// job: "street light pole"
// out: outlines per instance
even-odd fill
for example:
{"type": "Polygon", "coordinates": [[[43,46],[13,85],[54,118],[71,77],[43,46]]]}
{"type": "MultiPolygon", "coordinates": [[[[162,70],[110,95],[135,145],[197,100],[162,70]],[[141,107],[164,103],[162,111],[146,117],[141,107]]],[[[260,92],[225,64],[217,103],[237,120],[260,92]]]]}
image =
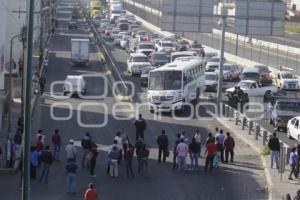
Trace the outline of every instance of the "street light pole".
{"type": "Polygon", "coordinates": [[[26,66],[26,77],[25,82],[26,80],[25,88],[26,86],[25,94],[24,115],[24,119],[23,148],[23,166],[22,173],[23,171],[22,188],[22,200],[30,200],[30,145],[31,123],[31,106],[32,80],[31,76],[32,72],[32,62],[33,40],[33,35],[34,13],[34,0],[27,0],[27,6],[28,10],[27,19],[27,43],[26,66]]]}
{"type": "Polygon", "coordinates": [[[22,34],[18,34],[14,36],[13,36],[10,41],[10,54],[9,71],[9,88],[8,92],[9,98],[9,102],[8,106],[9,104],[8,115],[8,127],[7,138],[11,137],[10,136],[11,128],[11,111],[12,95],[12,64],[13,66],[12,59],[13,42],[13,40],[21,35],[22,34]]]}
{"type": "Polygon", "coordinates": [[[225,36],[226,22],[226,18],[223,14],[223,12],[222,11],[222,16],[220,21],[221,25],[221,29],[222,33],[221,36],[220,53],[220,58],[219,71],[218,84],[217,97],[218,113],[220,114],[221,109],[222,95],[222,90],[223,76],[223,72],[224,54],[225,36]]]}

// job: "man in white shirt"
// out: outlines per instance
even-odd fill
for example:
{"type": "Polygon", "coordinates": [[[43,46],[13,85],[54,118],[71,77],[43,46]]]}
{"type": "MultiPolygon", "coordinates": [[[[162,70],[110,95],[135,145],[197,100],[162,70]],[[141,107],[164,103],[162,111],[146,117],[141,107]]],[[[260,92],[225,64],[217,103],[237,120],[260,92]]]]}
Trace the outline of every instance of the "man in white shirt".
{"type": "Polygon", "coordinates": [[[37,134],[36,135],[36,139],[37,139],[41,136],[42,137],[41,141],[44,145],[45,143],[45,133],[44,135],[42,129],[39,129],[37,134]]]}

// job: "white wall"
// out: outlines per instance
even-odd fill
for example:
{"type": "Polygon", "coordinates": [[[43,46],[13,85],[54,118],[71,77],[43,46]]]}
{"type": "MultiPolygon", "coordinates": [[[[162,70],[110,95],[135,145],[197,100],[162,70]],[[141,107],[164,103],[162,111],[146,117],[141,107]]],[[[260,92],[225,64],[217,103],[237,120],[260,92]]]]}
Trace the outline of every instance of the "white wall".
{"type": "Polygon", "coordinates": [[[296,5],[296,10],[299,11],[300,11],[300,0],[291,0],[291,7],[294,5],[292,4],[296,5]]]}
{"type": "MultiPolygon", "coordinates": [[[[26,11],[26,0],[1,0],[0,9],[0,22],[1,26],[0,33],[0,90],[4,89],[4,73],[3,68],[5,64],[9,62],[10,40],[16,34],[20,33],[21,29],[25,22],[26,14],[24,13],[13,13],[13,11],[26,11]]],[[[22,52],[22,46],[20,42],[16,39],[13,46],[13,59],[17,62],[22,52]]]]}

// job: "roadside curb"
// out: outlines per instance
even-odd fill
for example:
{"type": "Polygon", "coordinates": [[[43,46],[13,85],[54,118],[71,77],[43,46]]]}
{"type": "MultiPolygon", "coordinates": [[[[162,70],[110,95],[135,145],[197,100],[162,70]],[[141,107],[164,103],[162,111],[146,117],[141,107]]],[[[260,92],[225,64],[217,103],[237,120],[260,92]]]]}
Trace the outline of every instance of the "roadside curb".
{"type": "Polygon", "coordinates": [[[13,168],[0,168],[0,174],[15,174],[16,172],[17,171],[13,168]]]}
{"type": "Polygon", "coordinates": [[[246,139],[240,134],[238,133],[236,129],[233,129],[226,121],[219,117],[218,117],[215,119],[225,127],[225,128],[229,130],[240,139],[245,143],[251,147],[258,155],[260,157],[262,166],[264,169],[265,176],[267,184],[268,198],[268,200],[273,200],[273,196],[272,193],[274,184],[271,178],[271,176],[269,168],[268,168],[265,156],[261,155],[261,150],[257,147],[250,141],[246,139]]]}

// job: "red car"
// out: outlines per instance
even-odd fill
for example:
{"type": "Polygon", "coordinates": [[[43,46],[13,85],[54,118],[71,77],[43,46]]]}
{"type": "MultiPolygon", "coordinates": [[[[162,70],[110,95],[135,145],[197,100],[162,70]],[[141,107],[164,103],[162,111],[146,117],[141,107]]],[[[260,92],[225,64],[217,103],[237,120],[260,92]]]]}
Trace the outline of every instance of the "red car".
{"type": "Polygon", "coordinates": [[[259,69],[260,77],[260,83],[263,85],[268,85],[272,84],[272,81],[271,72],[268,67],[269,66],[263,65],[254,65],[253,67],[257,68],[259,69]]]}

